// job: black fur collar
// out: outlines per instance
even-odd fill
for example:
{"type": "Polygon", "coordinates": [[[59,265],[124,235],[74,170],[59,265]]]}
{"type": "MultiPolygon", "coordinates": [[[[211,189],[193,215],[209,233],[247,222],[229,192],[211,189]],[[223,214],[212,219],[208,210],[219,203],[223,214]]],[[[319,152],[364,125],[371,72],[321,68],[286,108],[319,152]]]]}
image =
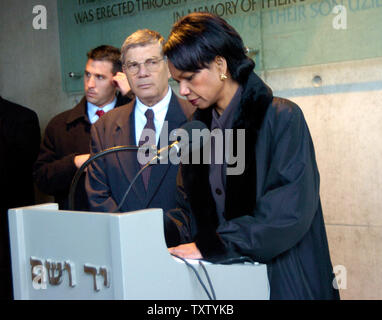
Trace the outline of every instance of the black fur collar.
{"type": "MultiPolygon", "coordinates": [[[[247,82],[243,84],[243,90],[239,108],[235,115],[233,128],[253,128],[257,131],[260,129],[265,113],[273,98],[273,94],[271,89],[253,72],[248,78],[247,82]]],[[[209,128],[211,123],[213,106],[203,110],[198,108],[194,114],[194,120],[199,120],[205,123],[209,128]]]]}
{"type": "MultiPolygon", "coordinates": [[[[256,159],[255,148],[259,131],[261,127],[266,112],[273,98],[272,90],[254,73],[249,76],[247,83],[243,83],[243,89],[240,104],[234,116],[233,129],[245,129],[245,169],[243,174],[227,176],[226,181],[225,219],[229,220],[241,216],[251,214],[255,208],[256,202],[256,159]]],[[[214,257],[222,257],[228,254],[227,250],[216,231],[218,224],[218,218],[216,212],[215,202],[211,193],[209,182],[209,164],[190,164],[188,165],[182,165],[182,177],[185,190],[188,195],[191,207],[196,223],[198,231],[195,241],[203,256],[208,259],[213,260],[214,257]]],[[[199,120],[205,123],[209,129],[210,128],[212,117],[213,106],[203,110],[198,109],[194,115],[194,120],[199,120]]]]}

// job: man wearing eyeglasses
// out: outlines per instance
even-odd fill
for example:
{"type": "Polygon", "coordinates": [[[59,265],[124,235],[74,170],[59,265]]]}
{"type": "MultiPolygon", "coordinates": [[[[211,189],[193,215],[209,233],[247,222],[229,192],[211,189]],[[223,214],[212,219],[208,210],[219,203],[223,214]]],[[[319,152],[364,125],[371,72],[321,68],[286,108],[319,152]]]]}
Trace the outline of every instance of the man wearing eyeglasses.
{"type": "MultiPolygon", "coordinates": [[[[159,146],[160,133],[166,122],[165,129],[169,132],[182,126],[191,115],[194,109],[190,103],[185,100],[178,98],[169,86],[168,82],[170,75],[166,59],[163,55],[164,38],[156,31],[145,29],[131,34],[125,41],[121,49],[121,59],[124,71],[135,97],[133,101],[126,105],[111,111],[103,117],[92,127],[91,136],[91,155],[108,148],[124,145],[138,146],[146,142],[144,134],[145,130],[151,132],[153,136],[151,141],[155,141],[154,145],[159,146]]],[[[122,151],[98,159],[89,166],[86,181],[86,186],[90,207],[92,211],[114,212],[120,205],[126,191],[137,173],[145,165],[139,162],[136,151],[122,151]]],[[[146,168],[134,183],[130,192],[120,208],[120,213],[148,208],[162,208],[164,212],[175,207],[177,165],[173,165],[169,160],[167,164],[159,164],[146,168]]]]}

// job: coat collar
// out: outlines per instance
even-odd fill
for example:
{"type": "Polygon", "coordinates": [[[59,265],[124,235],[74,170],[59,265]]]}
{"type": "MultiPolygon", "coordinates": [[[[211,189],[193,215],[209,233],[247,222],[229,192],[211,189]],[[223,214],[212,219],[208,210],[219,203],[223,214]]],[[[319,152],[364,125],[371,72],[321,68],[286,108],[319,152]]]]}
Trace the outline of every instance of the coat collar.
{"type": "MultiPolygon", "coordinates": [[[[273,98],[273,94],[271,89],[254,73],[251,73],[248,78],[247,82],[243,83],[243,89],[240,104],[234,116],[233,124],[233,128],[236,129],[240,128],[247,129],[253,128],[257,132],[260,128],[266,111],[273,98]]],[[[199,109],[195,112],[194,117],[195,120],[199,120],[205,123],[209,128],[211,123],[213,106],[203,110],[199,109]]]]}
{"type": "MultiPolygon", "coordinates": [[[[186,120],[190,118],[194,110],[188,102],[177,97],[173,91],[172,96],[169,105],[165,120],[169,122],[169,131],[171,127],[170,123],[171,124],[176,126],[172,129],[176,129],[179,125],[179,123],[183,124],[186,120]]],[[[133,100],[125,106],[126,112],[121,113],[120,117],[116,121],[116,130],[122,129],[126,129],[126,125],[129,124],[129,128],[134,122],[134,110],[136,101],[134,97],[133,100]]],[[[131,142],[135,142],[135,136],[131,136],[131,142]]],[[[132,128],[135,129],[135,127],[132,128]]]]}
{"type": "Polygon", "coordinates": [[[87,103],[85,95],[81,100],[74,108],[70,110],[66,123],[69,124],[70,124],[80,119],[85,119],[90,124],[87,114],[87,103]]]}
{"type": "MultiPolygon", "coordinates": [[[[244,91],[239,108],[234,116],[233,125],[233,129],[245,129],[245,167],[244,172],[240,175],[231,175],[227,176],[226,181],[225,218],[229,220],[242,215],[251,214],[256,206],[256,192],[257,186],[256,147],[258,135],[263,123],[264,118],[267,110],[272,101],[273,97],[272,91],[256,74],[252,73],[245,84],[244,91]]],[[[234,137],[234,143],[237,141],[234,137]]]]}
{"type": "MultiPolygon", "coordinates": [[[[120,146],[124,145],[135,146],[135,119],[134,114],[135,98],[134,100],[122,107],[121,112],[119,112],[113,134],[113,142],[114,146],[120,146]]],[[[137,153],[134,151],[124,151],[116,154],[121,170],[126,177],[129,184],[132,182],[136,174],[140,170],[137,160],[137,153]]],[[[145,198],[145,192],[142,179],[138,179],[132,186],[132,190],[143,205],[145,198]]]]}
{"type": "MultiPolygon", "coordinates": [[[[78,104],[71,110],[70,110],[66,123],[70,124],[81,119],[82,119],[90,124],[90,123],[87,112],[87,103],[86,96],[84,96],[78,104]]],[[[125,104],[130,101],[132,97],[130,94],[126,97],[121,96],[120,92],[119,94],[118,92],[115,108],[119,107],[125,104]]]]}

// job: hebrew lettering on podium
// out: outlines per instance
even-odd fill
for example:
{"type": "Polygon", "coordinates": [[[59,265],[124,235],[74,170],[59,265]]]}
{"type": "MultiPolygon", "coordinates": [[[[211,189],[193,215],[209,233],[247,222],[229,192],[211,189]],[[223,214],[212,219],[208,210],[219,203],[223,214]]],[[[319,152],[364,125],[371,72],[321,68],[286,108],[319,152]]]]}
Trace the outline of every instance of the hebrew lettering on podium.
{"type": "MultiPolygon", "coordinates": [[[[72,288],[77,285],[75,264],[71,260],[59,261],[51,259],[46,259],[46,260],[36,257],[30,257],[30,261],[32,278],[32,282],[33,288],[37,290],[42,289],[47,289],[48,282],[52,286],[57,286],[61,285],[66,273],[68,277],[69,286],[72,288]]],[[[84,272],[92,276],[94,291],[99,292],[100,290],[97,279],[101,277],[103,278],[103,286],[110,289],[110,283],[111,279],[109,269],[104,266],[94,266],[90,264],[84,264],[84,272]]]]}
{"type": "Polygon", "coordinates": [[[61,284],[62,280],[62,263],[60,262],[56,262],[49,259],[47,259],[45,263],[45,266],[47,270],[49,283],[50,284],[54,286],[61,284]]]}
{"type": "Polygon", "coordinates": [[[31,256],[30,260],[32,275],[32,285],[35,290],[46,289],[47,287],[47,277],[45,268],[43,265],[43,261],[40,259],[31,256]]]}
{"type": "Polygon", "coordinates": [[[47,282],[53,286],[59,286],[62,282],[63,274],[65,270],[68,275],[70,287],[76,287],[75,268],[75,264],[68,260],[64,262],[60,261],[55,261],[51,259],[46,259],[45,264],[42,258],[30,257],[30,262],[32,269],[32,279],[33,285],[35,289],[46,289],[47,282]]]}
{"type": "Polygon", "coordinates": [[[103,275],[104,281],[104,286],[108,288],[110,288],[110,277],[108,269],[106,267],[102,267],[99,269],[99,273],[102,277],[103,275]]]}
{"type": "Polygon", "coordinates": [[[110,275],[108,269],[105,267],[97,267],[90,264],[85,264],[84,267],[84,272],[87,274],[92,275],[93,279],[93,285],[94,291],[98,292],[100,291],[100,287],[98,286],[97,277],[98,276],[102,276],[104,281],[103,282],[104,287],[109,288],[110,288],[110,275]]]}
{"type": "Polygon", "coordinates": [[[75,269],[75,264],[68,260],[66,261],[65,262],[64,269],[68,271],[67,272],[69,277],[69,285],[70,287],[74,287],[76,286],[75,269]]]}

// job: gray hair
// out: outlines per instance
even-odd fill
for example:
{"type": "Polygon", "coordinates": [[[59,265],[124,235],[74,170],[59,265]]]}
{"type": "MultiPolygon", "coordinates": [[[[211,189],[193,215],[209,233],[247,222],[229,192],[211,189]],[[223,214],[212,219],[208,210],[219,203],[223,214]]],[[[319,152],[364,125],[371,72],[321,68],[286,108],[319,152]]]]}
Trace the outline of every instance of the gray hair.
{"type": "Polygon", "coordinates": [[[140,46],[144,46],[148,44],[152,44],[159,43],[161,47],[161,52],[163,56],[163,49],[165,40],[161,34],[155,31],[147,29],[140,29],[128,36],[124,42],[121,48],[121,59],[122,65],[124,65],[128,49],[140,46]]]}

